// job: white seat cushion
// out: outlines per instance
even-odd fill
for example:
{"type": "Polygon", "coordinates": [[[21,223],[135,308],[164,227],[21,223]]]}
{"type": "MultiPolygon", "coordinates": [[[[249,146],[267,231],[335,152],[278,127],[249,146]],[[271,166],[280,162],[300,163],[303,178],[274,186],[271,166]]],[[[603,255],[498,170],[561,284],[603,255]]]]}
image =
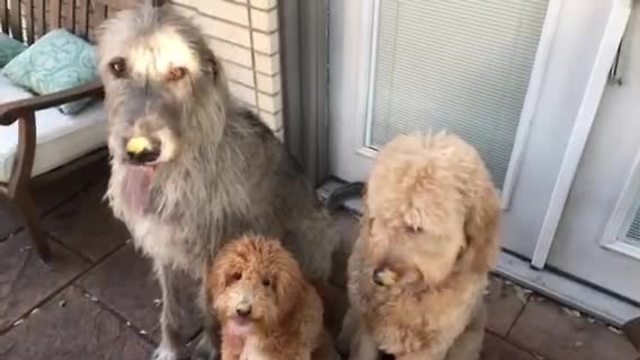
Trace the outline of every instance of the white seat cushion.
{"type": "MultiPolygon", "coordinates": [[[[79,114],[71,116],[63,114],[55,107],[36,112],[36,137],[37,143],[32,176],[37,176],[70,162],[106,145],[107,128],[106,115],[101,101],[83,110],[79,114]]],[[[18,140],[18,122],[8,126],[0,126],[0,182],[8,182],[10,177],[15,157],[18,140]]],[[[0,103],[4,103],[33,96],[31,93],[11,83],[4,75],[0,74],[0,103]]]]}

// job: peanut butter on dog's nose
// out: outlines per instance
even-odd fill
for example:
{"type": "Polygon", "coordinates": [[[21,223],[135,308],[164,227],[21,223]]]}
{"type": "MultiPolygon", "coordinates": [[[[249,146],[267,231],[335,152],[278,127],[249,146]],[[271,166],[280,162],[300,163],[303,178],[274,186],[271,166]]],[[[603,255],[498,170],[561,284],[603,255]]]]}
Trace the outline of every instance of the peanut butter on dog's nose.
{"type": "Polygon", "coordinates": [[[396,283],[397,279],[397,274],[389,269],[380,269],[375,271],[374,272],[373,276],[373,280],[377,285],[384,286],[390,286],[396,283]]]}
{"type": "Polygon", "coordinates": [[[145,137],[133,137],[127,142],[126,147],[126,152],[134,154],[139,154],[146,150],[150,151],[152,148],[151,142],[145,137]]]}

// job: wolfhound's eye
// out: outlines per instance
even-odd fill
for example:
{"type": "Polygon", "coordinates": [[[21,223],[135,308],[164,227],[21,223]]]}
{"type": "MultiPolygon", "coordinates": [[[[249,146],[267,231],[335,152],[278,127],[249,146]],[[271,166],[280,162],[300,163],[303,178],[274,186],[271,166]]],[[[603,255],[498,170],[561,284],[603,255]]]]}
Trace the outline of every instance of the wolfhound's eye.
{"type": "Polygon", "coordinates": [[[125,76],[127,71],[126,61],[124,58],[120,57],[115,57],[109,64],[110,71],[111,71],[113,75],[117,78],[121,78],[125,76]]]}
{"type": "Polygon", "coordinates": [[[187,72],[187,69],[183,67],[172,67],[167,74],[166,79],[168,81],[177,81],[182,79],[186,76],[187,72]]]}
{"type": "Polygon", "coordinates": [[[271,285],[271,281],[268,279],[266,278],[262,280],[262,282],[263,286],[268,287],[271,285]]]}
{"type": "Polygon", "coordinates": [[[242,274],[240,272],[236,272],[232,274],[232,279],[235,281],[237,281],[241,279],[242,278],[242,274]]]}

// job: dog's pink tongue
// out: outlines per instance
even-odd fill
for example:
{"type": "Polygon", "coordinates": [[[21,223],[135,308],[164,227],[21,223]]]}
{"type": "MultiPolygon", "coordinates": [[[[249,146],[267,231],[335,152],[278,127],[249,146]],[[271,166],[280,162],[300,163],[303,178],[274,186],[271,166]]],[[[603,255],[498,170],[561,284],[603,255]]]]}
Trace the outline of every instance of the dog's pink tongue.
{"type": "Polygon", "coordinates": [[[138,212],[144,212],[148,204],[151,185],[155,171],[154,167],[146,166],[128,166],[126,172],[124,188],[123,190],[125,198],[133,209],[138,212]]]}
{"type": "Polygon", "coordinates": [[[227,322],[226,322],[223,328],[223,341],[225,341],[225,346],[229,352],[239,358],[243,351],[247,339],[252,333],[253,327],[250,323],[243,321],[238,321],[237,319],[233,319],[227,322]]]}
{"type": "Polygon", "coordinates": [[[233,319],[229,321],[225,324],[226,330],[230,333],[239,336],[246,336],[251,334],[253,330],[253,325],[250,321],[243,319],[233,319]]]}

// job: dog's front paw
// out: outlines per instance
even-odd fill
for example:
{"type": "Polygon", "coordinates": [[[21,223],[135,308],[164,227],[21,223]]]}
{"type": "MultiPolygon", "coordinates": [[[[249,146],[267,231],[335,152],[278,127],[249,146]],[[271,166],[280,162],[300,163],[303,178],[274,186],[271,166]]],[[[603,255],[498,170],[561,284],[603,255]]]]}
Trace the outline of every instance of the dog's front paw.
{"type": "Polygon", "coordinates": [[[174,350],[168,349],[165,347],[160,346],[156,349],[153,354],[151,360],[179,360],[179,356],[177,352],[174,350]]]}
{"type": "Polygon", "coordinates": [[[213,343],[207,335],[201,334],[198,342],[191,356],[191,360],[217,360],[221,357],[217,348],[213,343]]]}

